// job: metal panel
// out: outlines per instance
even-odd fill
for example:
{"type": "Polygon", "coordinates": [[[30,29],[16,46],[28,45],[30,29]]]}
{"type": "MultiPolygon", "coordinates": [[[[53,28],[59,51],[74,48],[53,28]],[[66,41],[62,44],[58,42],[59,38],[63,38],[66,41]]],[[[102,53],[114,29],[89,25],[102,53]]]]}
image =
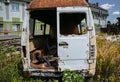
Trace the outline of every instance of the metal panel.
{"type": "Polygon", "coordinates": [[[89,55],[89,39],[87,34],[85,35],[81,35],[83,36],[78,35],[80,36],[77,35],[73,37],[73,36],[68,37],[70,36],[60,37],[59,40],[58,44],[62,43],[60,42],[65,42],[69,45],[63,45],[61,46],[59,45],[58,49],[58,53],[61,60],[65,60],[74,59],[72,60],[77,59],[88,59],[89,55]]]}
{"type": "MultiPolygon", "coordinates": [[[[59,22],[61,21],[57,21],[58,35],[58,55],[60,58],[59,65],[62,71],[63,70],[65,69],[76,70],[89,69],[89,65],[87,61],[88,58],[89,60],[89,33],[82,35],[71,35],[65,36],[60,34],[60,26],[59,22]]],[[[58,7],[57,10],[58,14],[57,12],[57,20],[60,20],[59,15],[61,15],[59,14],[63,12],[68,13],[72,12],[75,13],[85,12],[87,15],[88,18],[88,7],[67,7],[61,8],[63,7],[58,7]]]]}
{"type": "Polygon", "coordinates": [[[60,66],[62,71],[65,69],[76,70],[89,69],[89,63],[88,65],[87,60],[68,60],[64,61],[60,61],[59,63],[59,67],[60,66]]]}

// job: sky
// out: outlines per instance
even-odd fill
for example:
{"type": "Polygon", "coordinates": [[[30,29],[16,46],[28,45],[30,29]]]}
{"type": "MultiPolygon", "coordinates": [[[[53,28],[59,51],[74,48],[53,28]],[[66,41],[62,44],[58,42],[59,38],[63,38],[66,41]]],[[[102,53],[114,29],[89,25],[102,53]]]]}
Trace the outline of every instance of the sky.
{"type": "Polygon", "coordinates": [[[90,3],[97,3],[98,2],[100,7],[104,8],[104,9],[108,10],[109,14],[108,18],[107,16],[107,21],[111,21],[111,23],[116,23],[117,22],[116,18],[119,17],[120,17],[120,0],[89,0],[90,3]]]}

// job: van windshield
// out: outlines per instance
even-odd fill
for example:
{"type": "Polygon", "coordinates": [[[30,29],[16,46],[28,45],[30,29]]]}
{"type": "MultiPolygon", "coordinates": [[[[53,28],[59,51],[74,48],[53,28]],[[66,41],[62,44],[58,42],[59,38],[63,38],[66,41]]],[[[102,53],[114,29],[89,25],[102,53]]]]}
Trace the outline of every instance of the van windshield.
{"type": "Polygon", "coordinates": [[[79,35],[86,34],[87,32],[87,26],[86,13],[60,13],[60,34],[63,35],[68,35],[72,34],[79,35]]]}

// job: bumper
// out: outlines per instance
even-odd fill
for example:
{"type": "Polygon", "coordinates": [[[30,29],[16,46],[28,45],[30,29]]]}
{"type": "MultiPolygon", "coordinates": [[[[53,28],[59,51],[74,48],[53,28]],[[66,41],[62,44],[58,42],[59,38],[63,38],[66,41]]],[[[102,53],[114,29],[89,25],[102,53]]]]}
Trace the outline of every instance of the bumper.
{"type": "Polygon", "coordinates": [[[53,72],[45,71],[36,70],[32,71],[24,71],[24,76],[26,77],[35,76],[48,77],[62,77],[62,72],[53,72]]]}

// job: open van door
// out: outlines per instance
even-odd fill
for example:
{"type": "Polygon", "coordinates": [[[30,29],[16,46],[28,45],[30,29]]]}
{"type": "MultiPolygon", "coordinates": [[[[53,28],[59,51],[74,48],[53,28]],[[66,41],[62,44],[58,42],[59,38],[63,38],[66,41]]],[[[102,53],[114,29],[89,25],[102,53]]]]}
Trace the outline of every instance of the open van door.
{"type": "Polygon", "coordinates": [[[59,63],[61,69],[62,67],[62,70],[67,69],[76,70],[85,69],[83,68],[88,68],[89,65],[88,64],[86,60],[89,56],[88,57],[89,47],[89,35],[87,31],[87,12],[81,12],[80,10],[80,12],[72,10],[73,8],[69,9],[68,8],[68,12],[64,12],[64,8],[63,10],[62,8],[63,11],[62,11],[58,14],[59,18],[58,20],[61,20],[57,23],[59,23],[58,45],[58,54],[60,58],[61,61],[59,63]]]}
{"type": "Polygon", "coordinates": [[[88,12],[88,8],[84,8],[80,9],[78,8],[74,8],[70,7],[72,8],[58,8],[57,19],[58,20],[60,21],[57,22],[58,28],[58,55],[60,58],[59,65],[61,69],[62,70],[66,69],[75,70],[73,71],[81,70],[81,71],[89,69],[89,63],[88,61],[90,56],[89,55],[90,49],[89,51],[90,45],[90,35],[88,29],[88,22],[90,21],[89,18],[88,12]]]}

